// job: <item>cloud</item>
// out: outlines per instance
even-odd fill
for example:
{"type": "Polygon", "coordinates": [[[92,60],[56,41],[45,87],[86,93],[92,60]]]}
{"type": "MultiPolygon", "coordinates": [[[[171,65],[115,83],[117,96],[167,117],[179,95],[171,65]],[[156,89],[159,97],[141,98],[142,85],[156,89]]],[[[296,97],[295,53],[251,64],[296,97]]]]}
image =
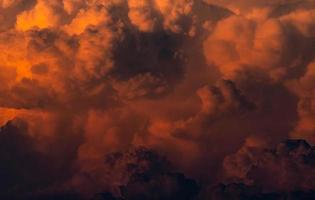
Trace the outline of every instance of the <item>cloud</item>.
{"type": "Polygon", "coordinates": [[[250,104],[236,87],[232,81],[223,81],[218,83],[218,87],[206,87],[199,89],[197,93],[202,101],[202,112],[211,115],[224,112],[225,111],[242,110],[244,106],[245,109],[250,109],[254,107],[255,106],[250,104]]]}
{"type": "Polygon", "coordinates": [[[33,8],[34,9],[28,10],[23,12],[17,16],[16,28],[19,30],[23,31],[28,30],[34,27],[41,28],[51,28],[60,26],[63,22],[61,21],[67,17],[65,12],[60,1],[56,0],[52,1],[43,0],[39,0],[33,8]]]}
{"type": "Polygon", "coordinates": [[[314,76],[313,74],[314,64],[312,63],[307,66],[305,74],[298,80],[293,80],[295,81],[290,82],[288,87],[292,88],[293,91],[299,98],[297,109],[299,116],[299,120],[297,123],[296,127],[291,133],[292,137],[297,138],[304,138],[313,143],[314,141],[314,136],[313,132],[314,128],[313,124],[314,114],[313,103],[314,99],[313,94],[313,89],[314,76]]]}
{"type": "Polygon", "coordinates": [[[239,184],[235,183],[226,185],[223,184],[219,185],[208,188],[206,192],[205,191],[201,198],[215,200],[224,200],[231,199],[231,198],[239,200],[244,199],[272,199],[279,200],[284,198],[295,199],[293,200],[303,199],[307,199],[312,198],[313,194],[314,196],[314,191],[303,191],[281,192],[264,192],[259,189],[260,188],[252,187],[238,183],[239,184]]]}
{"type": "Polygon", "coordinates": [[[0,155],[1,163],[1,179],[0,184],[1,190],[0,194],[1,198],[19,197],[26,194],[27,192],[35,190],[48,185],[50,181],[46,174],[47,171],[46,164],[44,161],[44,156],[37,149],[33,139],[27,132],[27,127],[25,123],[21,121],[15,120],[8,123],[0,129],[1,147],[0,155]],[[35,168],[39,170],[34,171],[35,168]]]}
{"type": "Polygon", "coordinates": [[[255,143],[248,141],[236,154],[226,157],[224,161],[224,166],[227,177],[238,178],[246,183],[264,188],[270,191],[278,191],[311,190],[314,188],[314,184],[312,180],[314,166],[313,157],[313,149],[305,140],[288,140],[282,143],[281,143],[275,148],[269,148],[261,142],[255,143]]]}
{"type": "MultiPolygon", "coordinates": [[[[311,157],[312,148],[302,142],[297,142],[297,148],[303,149],[303,153],[289,147],[295,142],[283,143],[276,148],[269,147],[287,139],[306,139],[312,146],[314,142],[313,80],[314,76],[314,2],[309,0],[269,1],[255,0],[251,1],[203,0],[36,0],[0,0],[0,117],[0,126],[4,125],[3,132],[13,129],[12,147],[17,157],[24,152],[35,159],[31,162],[36,167],[47,166],[47,175],[34,176],[34,192],[41,198],[59,198],[58,194],[76,198],[89,198],[98,193],[105,198],[124,195],[128,199],[151,199],[151,191],[155,191],[160,199],[190,199],[195,196],[200,182],[203,189],[227,180],[243,182],[245,185],[219,186],[219,197],[233,195],[236,190],[248,197],[264,195],[264,191],[254,191],[246,185],[259,185],[281,196],[288,195],[297,190],[311,190],[315,187],[305,174],[312,174],[313,166],[303,161],[304,156],[311,157]],[[121,156],[113,166],[114,176],[109,175],[109,163],[104,163],[104,156],[119,151],[121,156]],[[165,159],[173,165],[151,172],[155,168],[146,165],[166,163],[165,159]],[[140,160],[141,171],[129,172],[127,165],[134,165],[140,160]],[[21,119],[27,128],[22,128],[10,121],[16,118],[21,119]],[[37,182],[43,183],[38,194],[37,182]],[[45,180],[55,176],[53,183],[45,180]],[[279,148],[289,148],[285,154],[279,148]],[[140,158],[148,154],[155,158],[140,158]],[[300,173],[304,181],[294,175],[300,173]],[[134,150],[143,145],[143,150],[134,150]],[[20,142],[24,136],[26,143],[20,142]],[[274,171],[279,175],[271,176],[274,171]],[[159,155],[166,155],[163,159],[159,155]]],[[[12,181],[20,172],[19,165],[12,161],[12,181]]],[[[28,184],[20,185],[21,190],[29,189],[28,184]]],[[[6,149],[0,155],[5,155],[6,149]]]]}
{"type": "Polygon", "coordinates": [[[155,2],[151,0],[147,0],[139,1],[132,0],[128,2],[129,11],[128,15],[132,23],[133,24],[138,27],[140,31],[149,32],[151,32],[155,30],[158,25],[159,21],[159,16],[157,12],[156,12],[154,8],[154,4],[155,2]]]}
{"type": "Polygon", "coordinates": [[[118,170],[115,178],[119,177],[123,178],[121,180],[127,184],[121,187],[121,193],[124,198],[129,199],[149,199],[153,198],[164,199],[192,199],[198,192],[199,187],[195,181],[187,178],[183,174],[171,172],[171,168],[166,160],[150,150],[139,148],[125,155],[117,153],[107,157],[107,161],[114,171],[118,170]]]}

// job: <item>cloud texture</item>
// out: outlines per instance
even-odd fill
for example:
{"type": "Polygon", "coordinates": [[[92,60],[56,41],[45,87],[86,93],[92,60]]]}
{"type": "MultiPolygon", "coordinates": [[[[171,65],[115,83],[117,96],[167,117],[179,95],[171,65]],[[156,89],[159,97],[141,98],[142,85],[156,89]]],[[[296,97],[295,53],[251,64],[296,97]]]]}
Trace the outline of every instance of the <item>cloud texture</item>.
{"type": "Polygon", "coordinates": [[[265,198],[280,199],[285,197],[306,199],[314,193],[315,187],[314,177],[315,111],[315,2],[311,0],[237,0],[233,1],[223,0],[0,0],[0,128],[0,158],[1,162],[0,183],[0,199],[91,199],[162,200],[173,199],[236,199],[265,198]]]}

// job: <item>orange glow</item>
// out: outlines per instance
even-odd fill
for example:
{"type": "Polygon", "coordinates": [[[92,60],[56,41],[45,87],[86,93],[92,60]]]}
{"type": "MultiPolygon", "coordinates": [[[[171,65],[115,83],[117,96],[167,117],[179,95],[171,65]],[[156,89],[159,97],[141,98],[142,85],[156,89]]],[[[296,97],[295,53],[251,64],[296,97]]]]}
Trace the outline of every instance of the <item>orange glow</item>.
{"type": "Polygon", "coordinates": [[[315,144],[315,3],[311,0],[88,0],[0,0],[0,158],[4,173],[0,172],[0,199],[32,199],[42,195],[73,193],[83,199],[91,199],[95,194],[110,195],[127,200],[152,199],[151,192],[157,195],[156,200],[199,199],[239,199],[233,191],[244,192],[247,199],[252,199],[252,193],[264,197],[264,192],[273,191],[276,195],[288,197],[300,190],[308,194],[315,191],[314,145],[315,144]],[[258,193],[251,188],[262,188],[258,193]]]}

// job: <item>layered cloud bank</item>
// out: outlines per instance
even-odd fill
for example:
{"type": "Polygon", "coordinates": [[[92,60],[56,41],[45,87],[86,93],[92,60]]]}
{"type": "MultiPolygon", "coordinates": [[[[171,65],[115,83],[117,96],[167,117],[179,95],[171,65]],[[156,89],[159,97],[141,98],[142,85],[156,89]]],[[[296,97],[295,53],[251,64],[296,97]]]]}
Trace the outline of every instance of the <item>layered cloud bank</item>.
{"type": "Polygon", "coordinates": [[[314,155],[315,133],[315,2],[311,0],[234,0],[0,0],[0,148],[0,199],[104,199],[149,200],[202,199],[311,199],[314,194],[315,159],[314,155]]]}

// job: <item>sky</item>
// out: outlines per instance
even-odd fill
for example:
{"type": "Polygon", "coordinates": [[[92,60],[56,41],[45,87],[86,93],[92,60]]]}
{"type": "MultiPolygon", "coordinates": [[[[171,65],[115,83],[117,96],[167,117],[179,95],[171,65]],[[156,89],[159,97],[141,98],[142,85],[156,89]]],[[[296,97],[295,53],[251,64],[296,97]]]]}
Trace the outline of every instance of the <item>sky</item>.
{"type": "Polygon", "coordinates": [[[0,0],[0,199],[77,200],[199,200],[288,199],[292,200],[313,199],[315,192],[315,0],[0,0]]]}

